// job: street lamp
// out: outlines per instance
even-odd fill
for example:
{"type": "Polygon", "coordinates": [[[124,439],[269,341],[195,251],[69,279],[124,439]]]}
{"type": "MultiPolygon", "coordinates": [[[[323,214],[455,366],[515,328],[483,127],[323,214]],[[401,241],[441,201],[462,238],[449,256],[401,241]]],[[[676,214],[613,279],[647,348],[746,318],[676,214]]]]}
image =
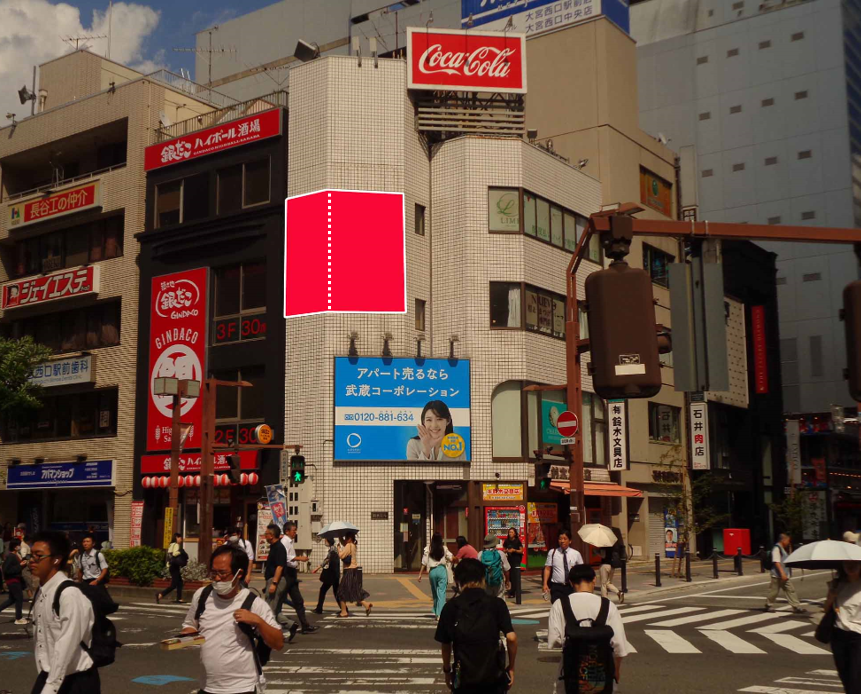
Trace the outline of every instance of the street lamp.
{"type": "Polygon", "coordinates": [[[153,395],[158,396],[172,397],[171,470],[170,468],[169,507],[171,511],[171,533],[176,532],[177,523],[179,460],[183,439],[181,418],[182,400],[186,398],[196,398],[200,396],[200,381],[167,377],[153,378],[153,395]]]}

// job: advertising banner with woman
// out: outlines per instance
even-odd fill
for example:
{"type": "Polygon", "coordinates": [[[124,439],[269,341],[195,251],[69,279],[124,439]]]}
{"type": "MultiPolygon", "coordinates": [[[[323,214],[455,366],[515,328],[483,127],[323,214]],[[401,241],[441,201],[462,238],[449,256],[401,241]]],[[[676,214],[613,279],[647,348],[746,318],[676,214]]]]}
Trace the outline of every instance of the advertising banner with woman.
{"type": "Polygon", "coordinates": [[[470,461],[470,364],[468,360],[404,358],[337,357],[335,361],[335,433],[334,456],[337,461],[391,460],[432,460],[442,462],[470,461]]]}

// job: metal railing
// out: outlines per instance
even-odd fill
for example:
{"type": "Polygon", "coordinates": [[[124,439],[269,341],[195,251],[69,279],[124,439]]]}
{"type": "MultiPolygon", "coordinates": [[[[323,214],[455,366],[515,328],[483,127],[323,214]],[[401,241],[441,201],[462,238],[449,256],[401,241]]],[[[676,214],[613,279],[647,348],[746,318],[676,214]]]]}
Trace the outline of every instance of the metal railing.
{"type": "Polygon", "coordinates": [[[161,69],[147,75],[147,78],[198,99],[205,101],[221,108],[238,103],[237,99],[214,90],[210,87],[197,83],[187,78],[165,69],[161,69]]]}
{"type": "Polygon", "coordinates": [[[7,195],[3,198],[2,202],[9,202],[45,191],[66,186],[78,182],[82,182],[110,172],[114,170],[127,167],[127,163],[123,162],[115,165],[76,176],[67,178],[23,191],[7,195]]]}
{"type": "Polygon", "coordinates": [[[193,117],[162,128],[155,129],[151,145],[176,138],[226,122],[252,115],[278,107],[286,107],[288,103],[288,93],[284,91],[278,91],[269,94],[242,102],[238,102],[227,107],[193,117]]]}

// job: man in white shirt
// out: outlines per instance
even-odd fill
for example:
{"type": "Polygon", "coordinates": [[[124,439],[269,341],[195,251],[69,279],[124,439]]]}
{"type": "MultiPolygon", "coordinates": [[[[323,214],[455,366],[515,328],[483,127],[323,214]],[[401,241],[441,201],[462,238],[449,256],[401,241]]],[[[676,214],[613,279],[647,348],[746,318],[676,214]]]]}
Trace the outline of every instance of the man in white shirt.
{"type": "Polygon", "coordinates": [[[241,625],[249,625],[272,650],[282,650],[284,643],[283,633],[267,603],[241,585],[248,572],[248,556],[236,546],[223,545],[213,552],[210,562],[212,584],[196,591],[183,624],[182,634],[200,633],[206,640],[201,649],[201,659],[204,669],[204,677],[200,694],[249,694],[257,691],[258,685],[266,683],[251,638],[241,625]],[[251,596],[250,606],[244,610],[251,596]]]}
{"type": "Polygon", "coordinates": [[[108,580],[109,567],[104,556],[99,550],[94,547],[94,539],[92,535],[86,534],[82,541],[82,550],[79,557],[81,569],[80,572],[80,580],[92,586],[99,586],[106,591],[105,585],[108,580]]]}
{"type": "Polygon", "coordinates": [[[293,521],[287,521],[284,526],[284,531],[281,541],[287,551],[286,566],[284,573],[284,579],[286,583],[285,591],[289,596],[289,602],[296,611],[297,616],[302,627],[301,634],[309,634],[317,631],[318,627],[313,626],[308,622],[304,605],[304,600],[299,589],[298,568],[300,562],[307,562],[310,557],[303,555],[297,555],[295,551],[294,542],[297,535],[297,524],[293,521]]]}
{"type": "Polygon", "coordinates": [[[543,589],[545,594],[549,592],[551,597],[551,602],[554,603],[561,598],[569,596],[574,592],[569,582],[569,574],[572,567],[584,564],[582,556],[578,551],[570,547],[571,538],[568,531],[564,530],[559,533],[558,539],[559,547],[548,552],[543,575],[543,589]]]}
{"type": "Polygon", "coordinates": [[[38,579],[40,585],[33,607],[36,636],[35,658],[39,674],[31,694],[99,694],[101,690],[98,671],[84,647],[91,644],[94,615],[92,605],[79,589],[71,588],[61,591],[59,605],[59,615],[54,613],[53,606],[56,591],[70,578],[60,569],[67,564],[70,548],[69,540],[62,532],[45,531],[34,536],[29,565],[32,575],[38,579]]]}
{"type": "Polygon", "coordinates": [[[772,550],[772,563],[770,584],[765,607],[766,612],[774,612],[774,604],[781,589],[783,590],[787,600],[794,612],[807,615],[807,611],[803,607],[791,582],[791,568],[784,566],[785,559],[788,557],[791,546],[791,535],[782,532],[772,550]]]}
{"type": "MultiPolygon", "coordinates": [[[[596,574],[590,565],[579,565],[571,571],[570,584],[574,592],[565,598],[569,600],[574,616],[579,620],[591,620],[589,625],[597,619],[602,603],[602,598],[594,594],[596,579],[596,574]]],[[[605,624],[612,628],[614,635],[611,641],[615,662],[615,682],[619,683],[622,658],[629,654],[630,650],[619,611],[611,601],[605,624]]],[[[562,601],[557,601],[551,609],[548,626],[548,648],[559,648],[564,646],[565,638],[565,619],[562,601]]]]}

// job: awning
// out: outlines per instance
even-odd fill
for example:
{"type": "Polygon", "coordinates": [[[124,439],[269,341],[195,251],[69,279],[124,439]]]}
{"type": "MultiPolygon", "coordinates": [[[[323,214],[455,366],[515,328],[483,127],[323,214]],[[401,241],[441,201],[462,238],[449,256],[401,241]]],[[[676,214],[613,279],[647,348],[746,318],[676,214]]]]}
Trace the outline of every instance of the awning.
{"type": "MultiPolygon", "coordinates": [[[[592,496],[615,497],[642,497],[644,493],[640,490],[623,486],[615,483],[603,483],[585,482],[585,496],[592,496]]],[[[555,480],[551,482],[551,488],[564,492],[569,491],[569,482],[562,480],[555,480]]]]}

